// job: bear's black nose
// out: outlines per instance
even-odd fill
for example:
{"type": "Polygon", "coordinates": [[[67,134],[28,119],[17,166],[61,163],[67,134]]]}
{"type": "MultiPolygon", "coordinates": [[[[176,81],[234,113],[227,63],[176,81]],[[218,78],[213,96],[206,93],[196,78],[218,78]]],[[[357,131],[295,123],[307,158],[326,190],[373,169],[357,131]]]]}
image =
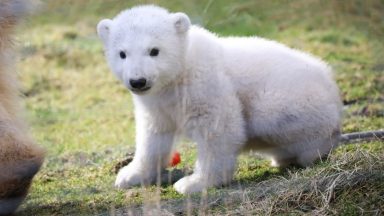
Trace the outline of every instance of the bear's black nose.
{"type": "Polygon", "coordinates": [[[146,86],[146,80],[145,78],[141,78],[139,79],[130,79],[129,82],[133,89],[141,90],[142,89],[146,86]]]}

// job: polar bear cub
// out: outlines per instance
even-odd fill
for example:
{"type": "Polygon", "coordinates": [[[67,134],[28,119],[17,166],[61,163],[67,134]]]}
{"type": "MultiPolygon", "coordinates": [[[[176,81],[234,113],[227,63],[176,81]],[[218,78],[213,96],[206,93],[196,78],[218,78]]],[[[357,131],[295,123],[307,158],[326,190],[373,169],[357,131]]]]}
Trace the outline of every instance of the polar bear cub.
{"type": "Polygon", "coordinates": [[[332,78],[331,69],[322,61],[302,52],[287,47],[276,42],[256,37],[232,37],[222,38],[200,27],[191,24],[188,16],[183,13],[170,13],[166,9],[152,5],[134,7],[122,12],[113,19],[103,19],[96,28],[104,46],[106,58],[113,73],[132,93],[135,108],[136,130],[136,151],[133,161],[119,171],[115,185],[119,188],[126,188],[136,185],[153,183],[163,168],[167,167],[173,147],[180,136],[186,137],[197,143],[198,154],[193,174],[182,178],[174,184],[174,188],[181,193],[199,192],[209,187],[225,184],[231,181],[234,172],[237,156],[242,150],[251,149],[271,159],[273,166],[286,166],[290,164],[305,166],[311,165],[315,160],[328,153],[338,142],[340,133],[341,105],[338,89],[332,78]]]}

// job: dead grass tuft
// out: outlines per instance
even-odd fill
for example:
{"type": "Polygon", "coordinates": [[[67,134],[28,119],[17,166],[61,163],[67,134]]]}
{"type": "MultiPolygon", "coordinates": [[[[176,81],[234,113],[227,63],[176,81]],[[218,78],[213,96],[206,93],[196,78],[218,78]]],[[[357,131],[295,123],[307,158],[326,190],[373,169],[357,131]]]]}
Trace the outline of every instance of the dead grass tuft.
{"type": "MultiPolygon", "coordinates": [[[[285,175],[273,178],[262,182],[247,184],[233,184],[227,189],[222,189],[212,192],[191,196],[182,199],[163,201],[165,202],[148,203],[142,206],[133,206],[117,210],[113,214],[120,215],[182,215],[187,214],[220,215],[224,214],[229,215],[235,214],[246,215],[256,215],[297,214],[326,215],[340,213],[338,208],[345,208],[342,204],[346,200],[340,195],[352,189],[357,190],[365,188],[360,185],[378,184],[384,190],[384,175],[383,171],[384,165],[384,154],[372,154],[362,150],[358,150],[354,153],[345,153],[337,156],[332,156],[325,161],[313,168],[301,169],[286,171],[285,175]]],[[[360,207],[360,213],[372,212],[378,215],[383,214],[384,200],[380,201],[377,206],[371,206],[367,209],[360,207]]]]}

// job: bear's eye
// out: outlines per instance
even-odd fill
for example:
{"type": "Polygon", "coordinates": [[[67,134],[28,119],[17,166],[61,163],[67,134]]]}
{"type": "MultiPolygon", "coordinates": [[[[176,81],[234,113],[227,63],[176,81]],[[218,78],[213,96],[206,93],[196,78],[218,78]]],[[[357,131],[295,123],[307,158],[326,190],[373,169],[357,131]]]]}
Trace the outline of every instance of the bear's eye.
{"type": "Polygon", "coordinates": [[[124,51],[120,51],[120,53],[119,54],[121,59],[125,59],[126,57],[126,55],[124,51]]]}
{"type": "Polygon", "coordinates": [[[159,52],[159,49],[157,48],[153,48],[152,50],[151,48],[149,55],[152,57],[158,56],[159,52]]]}

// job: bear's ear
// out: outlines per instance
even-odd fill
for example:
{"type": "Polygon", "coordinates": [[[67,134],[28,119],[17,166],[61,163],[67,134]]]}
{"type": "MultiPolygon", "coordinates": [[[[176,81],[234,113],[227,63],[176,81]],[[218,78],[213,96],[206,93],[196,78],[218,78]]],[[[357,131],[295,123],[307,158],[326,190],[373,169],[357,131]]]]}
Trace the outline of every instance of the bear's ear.
{"type": "Polygon", "coordinates": [[[97,32],[99,37],[103,42],[105,45],[107,42],[109,37],[111,25],[112,25],[112,20],[108,19],[104,19],[100,21],[97,26],[97,32]]]}
{"type": "Polygon", "coordinates": [[[182,13],[176,13],[174,14],[173,15],[173,19],[175,28],[178,33],[184,33],[188,31],[191,24],[189,17],[186,14],[182,13]]]}

